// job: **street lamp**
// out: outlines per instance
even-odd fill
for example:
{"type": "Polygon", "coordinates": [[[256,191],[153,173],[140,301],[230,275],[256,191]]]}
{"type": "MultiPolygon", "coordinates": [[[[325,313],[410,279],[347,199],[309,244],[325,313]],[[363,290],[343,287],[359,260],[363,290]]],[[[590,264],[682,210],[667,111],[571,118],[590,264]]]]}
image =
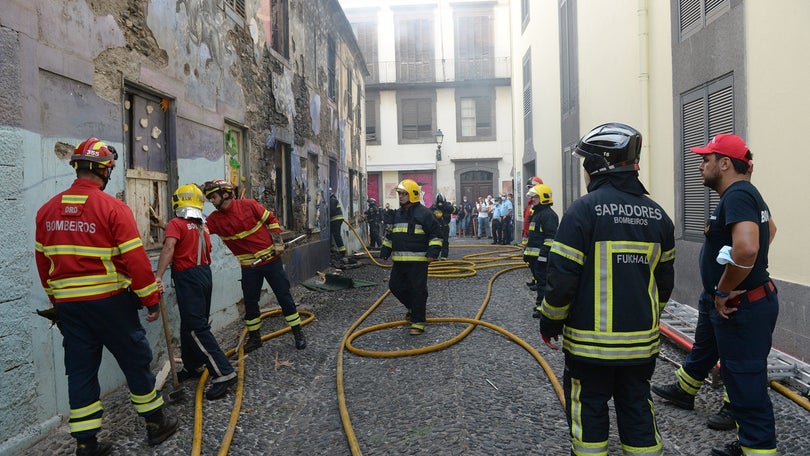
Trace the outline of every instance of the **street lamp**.
{"type": "Polygon", "coordinates": [[[435,140],[437,145],[436,156],[436,161],[442,161],[441,148],[444,136],[441,130],[442,129],[437,129],[435,133],[435,140]]]}

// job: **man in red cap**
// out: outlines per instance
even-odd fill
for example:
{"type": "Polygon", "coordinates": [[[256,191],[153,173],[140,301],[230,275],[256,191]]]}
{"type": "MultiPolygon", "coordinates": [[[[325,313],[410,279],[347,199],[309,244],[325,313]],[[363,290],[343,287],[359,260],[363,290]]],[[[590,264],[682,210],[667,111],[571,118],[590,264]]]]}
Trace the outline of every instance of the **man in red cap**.
{"type": "Polygon", "coordinates": [[[776,439],[773,408],[768,394],[767,360],[778,313],[777,291],[767,272],[769,245],[776,231],[769,209],[759,192],[748,180],[753,166],[752,155],[744,141],[735,134],[718,134],[704,147],[692,148],[691,152],[702,155],[700,170],[704,185],[716,191],[721,197],[705,228],[706,235],[699,262],[703,288],[699,303],[699,315],[693,347],[682,366],[676,373],[677,383],[652,387],[652,391],[682,408],[694,409],[694,398],[708,373],[720,359],[721,374],[730,403],[723,406],[730,410],[738,428],[738,439],[712,451],[714,456],[732,456],[748,454],[776,454],[776,439]]]}

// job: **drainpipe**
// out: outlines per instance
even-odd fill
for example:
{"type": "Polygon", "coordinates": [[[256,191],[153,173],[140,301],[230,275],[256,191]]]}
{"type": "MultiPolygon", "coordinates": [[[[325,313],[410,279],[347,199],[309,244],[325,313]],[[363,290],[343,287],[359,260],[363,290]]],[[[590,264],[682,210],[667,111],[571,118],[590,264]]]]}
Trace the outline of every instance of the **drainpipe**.
{"type": "Polygon", "coordinates": [[[645,138],[642,142],[642,146],[640,166],[642,175],[647,175],[647,186],[651,194],[654,194],[653,188],[655,184],[650,175],[651,166],[651,162],[649,153],[650,149],[650,126],[649,61],[649,29],[648,0],[638,0],[638,38],[639,60],[639,77],[640,119],[641,124],[639,129],[645,138]]]}

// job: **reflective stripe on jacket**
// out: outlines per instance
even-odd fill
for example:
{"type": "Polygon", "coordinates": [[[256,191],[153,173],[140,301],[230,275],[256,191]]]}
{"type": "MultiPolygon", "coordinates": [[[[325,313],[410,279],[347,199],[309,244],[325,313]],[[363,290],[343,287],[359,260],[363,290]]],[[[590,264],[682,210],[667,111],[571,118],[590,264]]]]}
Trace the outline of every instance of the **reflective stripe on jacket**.
{"type": "Polygon", "coordinates": [[[150,307],[159,301],[158,289],[154,276],[151,263],[144,249],[133,214],[125,203],[102,191],[97,183],[88,179],[76,179],[70,188],[52,198],[41,207],[36,216],[35,255],[37,267],[42,285],[52,302],[62,302],[99,299],[110,296],[128,288],[135,292],[145,306],[150,307]]]}
{"type": "Polygon", "coordinates": [[[273,213],[264,208],[259,202],[253,199],[233,199],[227,209],[219,209],[208,216],[206,223],[211,234],[218,235],[237,259],[242,267],[250,267],[257,259],[265,257],[269,260],[274,261],[281,257],[271,257],[273,252],[273,241],[271,233],[280,233],[281,229],[278,220],[273,213]]]}

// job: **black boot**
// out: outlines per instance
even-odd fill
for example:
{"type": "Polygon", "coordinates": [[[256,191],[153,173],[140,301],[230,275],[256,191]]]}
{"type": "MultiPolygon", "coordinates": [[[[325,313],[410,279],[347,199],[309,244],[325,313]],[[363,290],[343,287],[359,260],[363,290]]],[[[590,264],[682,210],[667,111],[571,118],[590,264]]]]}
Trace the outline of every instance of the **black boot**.
{"type": "Polygon", "coordinates": [[[209,400],[215,400],[225,396],[228,392],[232,385],[236,384],[237,380],[235,375],[234,377],[224,381],[220,382],[213,383],[209,388],[206,393],[206,398],[209,400]]]}
{"type": "Polygon", "coordinates": [[[722,408],[714,415],[710,416],[707,420],[707,426],[712,429],[717,430],[731,430],[736,428],[736,424],[731,411],[731,404],[724,401],[722,408]]]}
{"type": "Polygon", "coordinates": [[[248,353],[261,347],[262,343],[260,332],[258,329],[254,331],[249,331],[247,337],[244,347],[244,352],[248,353]]]}
{"type": "Polygon", "coordinates": [[[177,430],[178,424],[178,419],[175,417],[168,417],[164,412],[164,408],[160,408],[156,412],[144,418],[146,419],[147,438],[148,444],[152,446],[160,444],[173,434],[177,430]]]}
{"type": "Polygon", "coordinates": [[[295,345],[296,349],[302,349],[306,348],[307,344],[306,339],[302,331],[300,324],[291,327],[292,331],[295,341],[295,345]]]}
{"type": "Polygon", "coordinates": [[[75,454],[82,456],[101,456],[108,455],[112,449],[112,444],[108,442],[98,442],[95,436],[90,438],[82,439],[77,439],[77,446],[75,454]]]}
{"type": "Polygon", "coordinates": [[[652,385],[651,390],[652,392],[680,408],[687,410],[694,410],[694,404],[695,396],[692,395],[684,391],[677,383],[662,386],[652,385]]]}

